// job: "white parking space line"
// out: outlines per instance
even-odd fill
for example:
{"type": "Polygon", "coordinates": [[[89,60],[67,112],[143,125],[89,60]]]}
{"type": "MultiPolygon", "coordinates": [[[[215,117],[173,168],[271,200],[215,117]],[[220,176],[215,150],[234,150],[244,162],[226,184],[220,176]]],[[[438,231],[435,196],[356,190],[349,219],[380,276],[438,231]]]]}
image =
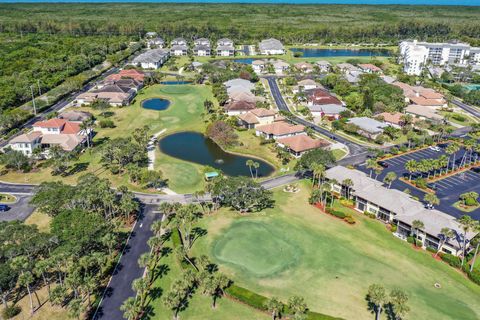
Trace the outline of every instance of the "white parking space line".
{"type": "Polygon", "coordinates": [[[397,165],[401,165],[403,162],[397,159],[390,159],[386,161],[386,162],[390,164],[391,163],[397,165]]]}

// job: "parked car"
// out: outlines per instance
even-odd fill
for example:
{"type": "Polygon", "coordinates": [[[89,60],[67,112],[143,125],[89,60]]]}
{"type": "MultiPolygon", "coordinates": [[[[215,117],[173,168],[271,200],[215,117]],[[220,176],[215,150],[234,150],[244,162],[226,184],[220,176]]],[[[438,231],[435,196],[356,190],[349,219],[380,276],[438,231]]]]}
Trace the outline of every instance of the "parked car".
{"type": "Polygon", "coordinates": [[[377,164],[384,168],[388,168],[389,164],[384,161],[378,161],[377,164]]]}
{"type": "Polygon", "coordinates": [[[439,143],[441,144],[437,144],[437,147],[444,149],[447,147],[448,147],[448,143],[439,143]]]}
{"type": "Polygon", "coordinates": [[[4,204],[0,204],[0,212],[5,212],[9,210],[10,208],[8,205],[4,204]]]}
{"type": "Polygon", "coordinates": [[[430,146],[429,149],[437,152],[441,151],[440,147],[436,146],[430,146]]]}
{"type": "Polygon", "coordinates": [[[476,173],[480,173],[480,167],[472,167],[470,170],[476,173]]]}

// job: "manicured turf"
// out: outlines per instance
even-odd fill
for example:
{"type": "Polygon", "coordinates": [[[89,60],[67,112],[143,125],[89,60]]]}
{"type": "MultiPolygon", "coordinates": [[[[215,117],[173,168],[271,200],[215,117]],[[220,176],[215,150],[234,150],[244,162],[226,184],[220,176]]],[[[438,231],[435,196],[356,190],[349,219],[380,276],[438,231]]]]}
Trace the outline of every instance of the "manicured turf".
{"type": "Polygon", "coordinates": [[[243,216],[224,210],[213,216],[204,219],[205,227],[209,232],[206,238],[199,241],[194,249],[194,255],[207,254],[239,285],[266,296],[277,296],[285,301],[292,295],[304,296],[311,310],[348,319],[372,319],[364,299],[369,285],[376,282],[384,285],[387,289],[400,288],[407,292],[411,309],[408,319],[478,319],[480,315],[480,287],[444,263],[433,259],[429,253],[415,250],[407,243],[396,238],[379,222],[354,213],[357,224],[353,226],[326,214],[307,204],[309,183],[299,183],[301,190],[298,194],[286,193],[280,190],[275,191],[276,208],[267,210],[263,213],[243,216]],[[283,243],[288,243],[289,252],[284,253],[281,248],[283,243]],[[263,262],[272,258],[273,268],[263,262]],[[441,289],[435,289],[434,283],[441,283],[441,289]],[[299,248],[293,255],[290,248],[299,248]],[[222,246],[231,252],[217,249],[222,246]],[[279,271],[279,264],[286,270],[279,271]],[[290,262],[285,269],[285,260],[290,262]]]}
{"type": "Polygon", "coordinates": [[[215,244],[212,250],[215,258],[222,262],[235,268],[239,268],[255,276],[260,277],[271,276],[284,270],[297,263],[302,249],[286,239],[282,235],[282,231],[271,225],[253,221],[238,221],[221,236],[215,244]]]}

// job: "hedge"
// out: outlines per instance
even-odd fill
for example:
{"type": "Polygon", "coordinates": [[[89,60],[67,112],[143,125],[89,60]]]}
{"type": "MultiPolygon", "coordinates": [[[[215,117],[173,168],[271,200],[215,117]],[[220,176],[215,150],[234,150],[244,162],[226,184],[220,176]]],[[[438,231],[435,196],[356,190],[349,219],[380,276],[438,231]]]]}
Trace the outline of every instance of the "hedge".
{"type": "Polygon", "coordinates": [[[337,210],[333,211],[330,213],[337,217],[343,219],[346,217],[346,214],[340,211],[335,211],[337,210]]]}
{"type": "Polygon", "coordinates": [[[479,285],[480,285],[480,271],[479,271],[475,269],[472,272],[468,271],[467,272],[468,278],[475,283],[479,285]]]}
{"type": "Polygon", "coordinates": [[[451,266],[456,268],[460,268],[461,266],[461,259],[458,257],[451,254],[441,254],[440,256],[442,260],[449,264],[451,266]]]}
{"type": "MultiPolygon", "coordinates": [[[[252,307],[263,311],[267,311],[265,305],[268,300],[269,299],[265,297],[249,290],[235,285],[232,285],[225,290],[228,295],[235,299],[240,301],[252,307]]],[[[342,318],[338,318],[323,314],[309,311],[307,313],[307,320],[343,320],[342,318]]],[[[284,306],[285,313],[289,314],[288,313],[288,309],[284,306]]]]}

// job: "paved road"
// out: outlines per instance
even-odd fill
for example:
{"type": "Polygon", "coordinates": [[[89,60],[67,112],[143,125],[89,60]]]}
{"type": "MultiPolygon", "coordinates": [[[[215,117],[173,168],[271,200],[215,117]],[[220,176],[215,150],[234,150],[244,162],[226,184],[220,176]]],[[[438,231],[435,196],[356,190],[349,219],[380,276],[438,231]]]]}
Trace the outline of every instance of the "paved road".
{"type": "Polygon", "coordinates": [[[452,103],[461,108],[467,112],[479,118],[480,118],[480,110],[463,102],[455,98],[451,100],[451,104],[452,103]]]}
{"type": "Polygon", "coordinates": [[[5,221],[22,220],[22,221],[29,217],[34,211],[34,207],[29,204],[31,197],[27,195],[21,194],[14,194],[17,198],[16,202],[12,204],[6,204],[11,208],[5,212],[0,212],[0,221],[5,221]]]}
{"type": "MultiPolygon", "coordinates": [[[[346,139],[341,136],[331,132],[315,124],[298,117],[292,114],[291,118],[293,122],[309,127],[317,132],[333,139],[347,146],[350,151],[350,156],[356,156],[362,154],[367,155],[368,153],[366,147],[346,139]]],[[[284,100],[276,81],[276,78],[272,76],[268,76],[264,78],[268,81],[271,92],[276,104],[278,109],[282,111],[291,112],[288,107],[288,106],[284,100]]]]}
{"type": "MultiPolygon", "coordinates": [[[[100,78],[104,78],[109,75],[115,73],[119,71],[119,67],[112,67],[101,74],[100,76],[89,82],[85,85],[78,91],[65,97],[49,108],[37,114],[37,115],[30,119],[19,127],[20,132],[10,137],[11,139],[23,133],[21,129],[27,128],[31,128],[34,123],[44,119],[46,115],[52,112],[57,112],[66,106],[67,104],[76,99],[77,96],[89,90],[96,85],[100,78]]],[[[9,142],[0,138],[0,148],[5,147],[9,142]]]]}
{"type": "Polygon", "coordinates": [[[142,211],[143,216],[137,221],[127,245],[124,253],[121,258],[107,287],[105,294],[93,319],[97,320],[101,319],[108,320],[114,320],[125,319],[119,308],[127,298],[135,296],[135,293],[132,288],[132,281],[141,277],[144,270],[138,266],[138,260],[141,255],[149,251],[147,241],[153,234],[151,230],[152,223],[157,220],[162,219],[162,215],[155,211],[157,207],[154,205],[145,205],[142,211]]]}

